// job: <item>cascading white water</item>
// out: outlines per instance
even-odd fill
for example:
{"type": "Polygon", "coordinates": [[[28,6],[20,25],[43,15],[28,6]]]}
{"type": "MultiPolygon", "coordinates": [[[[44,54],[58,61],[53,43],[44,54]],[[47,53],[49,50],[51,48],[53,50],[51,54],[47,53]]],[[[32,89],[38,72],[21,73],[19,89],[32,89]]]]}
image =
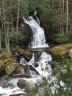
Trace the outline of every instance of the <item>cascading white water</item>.
{"type": "MultiPolygon", "coordinates": [[[[25,23],[29,25],[32,30],[33,36],[32,37],[32,41],[29,45],[29,47],[34,48],[44,48],[49,47],[47,43],[46,45],[46,42],[45,37],[44,30],[45,29],[41,28],[39,19],[38,18],[36,15],[37,14],[37,10],[34,14],[37,18],[37,20],[36,20],[31,16],[30,15],[28,19],[23,18],[25,23]]],[[[43,51],[41,57],[40,55],[40,60],[37,62],[39,66],[36,68],[35,68],[39,73],[43,75],[47,75],[51,74],[51,69],[52,71],[50,64],[49,66],[48,61],[51,61],[52,59],[51,55],[48,54],[44,52],[43,51]],[[45,71],[46,67],[48,67],[48,70],[46,71],[46,69],[45,71]],[[49,72],[47,72],[48,71],[49,69],[49,72]]],[[[34,52],[32,58],[32,59],[26,64],[31,65],[34,67],[32,64],[35,62],[34,52]]]]}
{"type": "MultiPolygon", "coordinates": [[[[49,47],[47,43],[46,45],[45,35],[44,34],[44,29],[40,27],[40,22],[38,18],[37,19],[36,21],[33,17],[30,16],[27,20],[24,18],[25,23],[29,25],[32,30],[33,34],[32,39],[32,41],[29,45],[30,48],[44,48],[49,47]]],[[[41,79],[43,77],[41,76],[49,77],[47,76],[51,75],[52,71],[51,66],[47,63],[52,60],[52,59],[51,55],[48,54],[44,52],[42,52],[42,55],[40,57],[38,62],[37,62],[39,66],[35,68],[39,73],[40,75],[38,77],[36,76],[29,78],[22,78],[27,80],[29,80],[27,81],[31,80],[35,83],[37,79],[41,79]]],[[[17,87],[17,81],[21,78],[15,79],[17,78],[13,78],[12,80],[7,83],[11,83],[15,85],[15,88],[11,89],[12,88],[4,88],[4,90],[1,86],[0,89],[0,96],[10,96],[12,94],[24,93],[25,92],[21,89],[17,87]]],[[[32,65],[34,68],[33,62],[34,64],[35,57],[34,56],[34,52],[32,58],[33,59],[29,60],[31,61],[25,64],[32,65]]],[[[20,64],[24,64],[25,61],[24,58],[21,58],[21,60],[20,64]]],[[[33,74],[32,70],[31,73],[32,74],[33,74]]],[[[36,16],[37,11],[35,14],[36,16]]]]}
{"type": "MultiPolygon", "coordinates": [[[[24,17],[24,22],[29,25],[32,30],[33,34],[32,38],[33,36],[32,41],[29,45],[29,47],[34,48],[44,48],[49,47],[48,44],[46,44],[45,36],[44,31],[43,27],[42,29],[39,23],[39,21],[38,16],[36,21],[32,16],[31,17],[30,15],[28,19],[25,19],[24,17]]],[[[37,62],[39,66],[35,69],[41,74],[45,75],[46,74],[50,74],[44,70],[46,69],[44,68],[49,67],[50,72],[51,74],[51,69],[50,65],[47,65],[49,60],[50,62],[52,59],[51,55],[48,54],[44,52],[42,52],[42,56],[41,54],[39,62],[37,62]],[[42,69],[43,69],[43,70],[42,71],[42,69]]],[[[35,57],[34,59],[34,52],[32,58],[33,59],[29,60],[31,61],[26,64],[32,65],[33,64],[35,60],[34,61],[35,57]]],[[[36,16],[37,12],[37,11],[33,14],[36,16]]]]}
{"type": "Polygon", "coordinates": [[[30,15],[28,19],[23,18],[25,23],[29,25],[32,30],[33,34],[32,39],[32,41],[29,45],[29,47],[34,48],[44,48],[49,47],[47,43],[46,45],[45,35],[44,34],[44,29],[40,27],[39,22],[38,24],[39,20],[39,19],[36,20],[31,16],[30,15]]]}

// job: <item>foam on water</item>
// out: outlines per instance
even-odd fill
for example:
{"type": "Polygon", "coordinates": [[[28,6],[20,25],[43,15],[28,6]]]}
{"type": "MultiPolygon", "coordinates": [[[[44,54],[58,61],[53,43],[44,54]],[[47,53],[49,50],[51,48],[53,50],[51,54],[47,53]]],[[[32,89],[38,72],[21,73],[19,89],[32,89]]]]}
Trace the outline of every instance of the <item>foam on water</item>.
{"type": "Polygon", "coordinates": [[[18,87],[12,88],[12,89],[8,87],[9,88],[4,88],[0,87],[0,96],[8,96],[18,94],[25,94],[25,92],[21,89],[18,87]]]}
{"type": "Polygon", "coordinates": [[[42,52],[42,54],[39,59],[40,59],[39,62],[37,62],[39,66],[35,69],[41,74],[39,75],[47,76],[51,74],[52,72],[51,65],[48,63],[53,60],[52,59],[51,55],[48,54],[44,52],[42,52]]]}

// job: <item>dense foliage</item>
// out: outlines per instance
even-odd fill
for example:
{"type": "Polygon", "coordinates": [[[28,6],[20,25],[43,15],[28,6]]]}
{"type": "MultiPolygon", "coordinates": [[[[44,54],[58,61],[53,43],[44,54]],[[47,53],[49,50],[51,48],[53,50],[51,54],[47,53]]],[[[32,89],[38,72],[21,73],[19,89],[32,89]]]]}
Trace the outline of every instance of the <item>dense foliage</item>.
{"type": "MultiPolygon", "coordinates": [[[[34,12],[37,11],[37,15],[42,23],[40,25],[45,29],[45,33],[47,41],[52,41],[51,43],[57,42],[56,43],[56,44],[72,42],[72,0],[0,0],[0,52],[3,47],[6,47],[7,51],[7,57],[10,57],[10,45],[11,47],[20,46],[21,48],[22,44],[24,47],[29,44],[30,40],[27,35],[28,35],[28,31],[27,29],[26,35],[23,33],[26,29],[24,27],[24,23],[22,17],[29,17],[27,16],[32,15],[34,18],[34,12]]],[[[44,83],[42,87],[43,88],[39,88],[40,90],[40,94],[38,88],[32,90],[27,96],[71,96],[72,94],[72,60],[70,59],[65,59],[65,60],[58,62],[56,62],[56,66],[54,70],[53,71],[53,76],[56,76],[57,78],[56,82],[52,82],[49,85],[48,81],[50,78],[44,79],[45,82],[44,83]],[[56,87],[55,93],[52,93],[51,89],[54,84],[56,83],[57,86],[56,87]]]]}
{"type": "MultiPolygon", "coordinates": [[[[3,17],[5,21],[9,22],[10,25],[8,25],[10,28],[11,29],[15,28],[20,29],[16,27],[20,27],[19,26],[17,26],[21,24],[18,24],[22,22],[18,19],[21,17],[27,17],[29,15],[33,15],[36,10],[38,10],[38,14],[37,14],[40,19],[41,23],[41,26],[46,29],[45,30],[47,40],[49,40],[49,39],[56,42],[61,43],[72,42],[72,34],[71,36],[72,32],[71,33],[72,25],[72,16],[71,9],[72,9],[71,5],[72,1],[70,0],[1,0],[0,2],[0,6],[2,9],[0,11],[1,11],[0,13],[2,17],[2,19],[3,17]]],[[[2,25],[1,29],[4,31],[4,21],[1,21],[2,25]]],[[[17,29],[16,31],[18,31],[17,29]]]]}

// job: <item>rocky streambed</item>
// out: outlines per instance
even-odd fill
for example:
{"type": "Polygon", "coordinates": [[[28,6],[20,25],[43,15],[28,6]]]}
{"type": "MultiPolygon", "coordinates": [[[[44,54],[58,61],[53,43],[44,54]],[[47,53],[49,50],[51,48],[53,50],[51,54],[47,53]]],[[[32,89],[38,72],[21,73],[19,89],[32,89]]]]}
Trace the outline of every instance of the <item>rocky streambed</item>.
{"type": "MultiPolygon", "coordinates": [[[[34,65],[33,60],[34,56],[33,58],[32,53],[31,51],[22,49],[18,47],[15,48],[12,48],[11,52],[12,52],[11,58],[7,59],[6,55],[6,51],[3,50],[1,54],[0,52],[0,96],[23,96],[21,95],[29,93],[32,88],[36,88],[42,86],[43,82],[44,82],[43,79],[45,77],[51,76],[52,72],[51,63],[52,59],[51,55],[48,54],[44,52],[41,56],[42,52],[38,52],[38,58],[40,55],[39,62],[38,60],[37,65],[34,65]],[[24,56],[24,61],[20,63],[20,61],[24,56]],[[32,64],[31,65],[31,60],[32,60],[32,64]],[[30,60],[30,64],[29,62],[30,60]],[[31,58],[32,56],[32,59],[31,58]]],[[[49,51],[53,56],[54,57],[58,57],[62,59],[67,58],[71,58],[72,54],[71,52],[72,48],[72,44],[66,44],[62,45],[56,46],[50,49],[49,51]]],[[[55,80],[57,79],[54,77],[50,77],[55,80]]],[[[54,59],[55,61],[55,58],[54,59]]]]}

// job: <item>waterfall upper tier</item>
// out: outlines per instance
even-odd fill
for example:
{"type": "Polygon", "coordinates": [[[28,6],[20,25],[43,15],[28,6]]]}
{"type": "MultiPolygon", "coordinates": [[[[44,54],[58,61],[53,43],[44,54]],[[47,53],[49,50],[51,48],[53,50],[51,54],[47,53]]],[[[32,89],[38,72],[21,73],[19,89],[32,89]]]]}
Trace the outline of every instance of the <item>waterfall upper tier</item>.
{"type": "Polygon", "coordinates": [[[24,22],[29,25],[31,29],[33,34],[31,43],[30,43],[28,47],[33,48],[44,48],[49,47],[48,44],[46,44],[45,36],[44,31],[44,29],[40,27],[39,20],[39,19],[36,20],[31,16],[27,19],[24,18],[24,22]]]}

